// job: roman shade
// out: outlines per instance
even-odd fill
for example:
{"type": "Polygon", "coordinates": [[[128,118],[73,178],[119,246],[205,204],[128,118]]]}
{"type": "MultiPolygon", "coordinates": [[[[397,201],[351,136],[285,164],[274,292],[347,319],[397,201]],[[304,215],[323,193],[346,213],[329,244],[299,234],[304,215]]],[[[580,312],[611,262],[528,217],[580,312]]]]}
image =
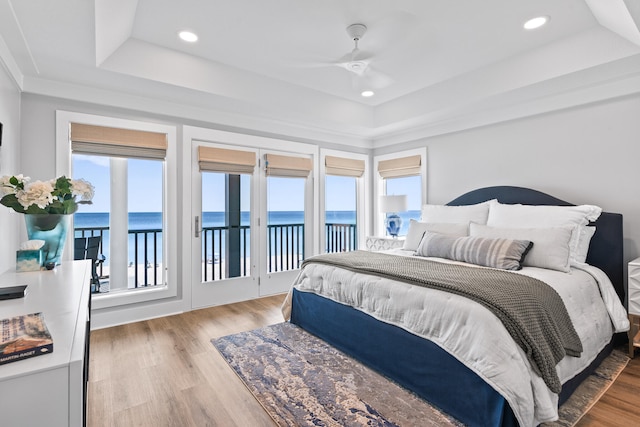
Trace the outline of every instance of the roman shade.
{"type": "Polygon", "coordinates": [[[310,158],[289,156],[270,154],[265,154],[265,167],[267,176],[290,177],[307,177],[312,169],[312,162],[310,158]]]}
{"type": "Polygon", "coordinates": [[[71,132],[72,152],[78,154],[103,155],[115,157],[165,159],[167,146],[167,135],[164,133],[108,127],[75,123],[71,123],[71,132]]]}
{"type": "Polygon", "coordinates": [[[331,156],[325,156],[325,173],[331,175],[354,177],[360,177],[363,175],[365,167],[365,162],[362,160],[331,156]]]}
{"type": "Polygon", "coordinates": [[[378,173],[383,178],[391,178],[421,175],[421,155],[415,155],[413,156],[403,157],[380,161],[378,164],[378,173]]]}
{"type": "Polygon", "coordinates": [[[256,152],[200,146],[198,148],[198,158],[200,171],[219,172],[233,174],[253,174],[256,163],[256,152]]]}

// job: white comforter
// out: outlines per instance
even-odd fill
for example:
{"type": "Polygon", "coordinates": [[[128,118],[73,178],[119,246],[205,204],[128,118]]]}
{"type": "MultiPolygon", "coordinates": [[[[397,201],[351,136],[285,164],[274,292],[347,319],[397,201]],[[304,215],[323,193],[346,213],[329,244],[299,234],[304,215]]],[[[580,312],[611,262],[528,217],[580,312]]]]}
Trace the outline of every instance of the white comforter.
{"type": "MultiPolygon", "coordinates": [[[[550,391],[540,376],[534,373],[525,354],[513,340],[498,318],[480,304],[460,296],[440,291],[319,264],[310,264],[300,273],[293,287],[300,291],[314,293],[365,312],[379,320],[395,325],[434,342],[463,363],[496,389],[509,403],[521,426],[534,426],[540,423],[557,419],[558,395],[550,391]]],[[[568,273],[526,266],[519,272],[542,280],[554,288],[562,298],[584,347],[581,358],[565,357],[557,366],[559,377],[563,383],[588,366],[610,340],[613,332],[624,332],[629,326],[625,311],[606,275],[598,269],[585,264],[574,268],[568,273]]],[[[289,318],[291,303],[291,291],[283,307],[285,318],[289,318]]],[[[411,251],[393,250],[387,252],[399,255],[412,255],[411,251]]],[[[435,258],[428,259],[444,262],[454,262],[435,258]]]]}

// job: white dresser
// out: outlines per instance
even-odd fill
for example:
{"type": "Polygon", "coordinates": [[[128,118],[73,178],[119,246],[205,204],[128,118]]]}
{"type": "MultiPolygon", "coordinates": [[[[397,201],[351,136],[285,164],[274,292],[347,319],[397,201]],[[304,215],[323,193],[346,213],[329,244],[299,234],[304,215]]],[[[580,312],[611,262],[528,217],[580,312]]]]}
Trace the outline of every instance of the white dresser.
{"type": "Polygon", "coordinates": [[[54,427],[81,426],[85,424],[86,410],[86,376],[88,372],[89,329],[90,323],[90,288],[91,266],[90,261],[65,262],[51,271],[27,272],[18,273],[10,271],[0,275],[0,287],[28,284],[26,297],[9,300],[0,300],[0,319],[38,312],[42,312],[53,341],[53,353],[0,365],[0,425],[13,427],[42,426],[54,427]]]}

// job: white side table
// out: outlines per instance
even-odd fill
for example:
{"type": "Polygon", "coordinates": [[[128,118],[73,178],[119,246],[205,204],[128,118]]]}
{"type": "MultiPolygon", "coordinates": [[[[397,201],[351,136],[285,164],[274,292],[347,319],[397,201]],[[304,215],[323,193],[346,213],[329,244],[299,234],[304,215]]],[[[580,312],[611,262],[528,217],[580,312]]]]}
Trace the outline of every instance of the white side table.
{"type": "Polygon", "coordinates": [[[396,238],[385,236],[386,237],[368,236],[366,238],[366,246],[367,250],[372,251],[378,251],[399,248],[403,248],[405,238],[403,237],[396,238]]]}
{"type": "Polygon", "coordinates": [[[640,257],[629,262],[628,267],[628,313],[630,324],[630,328],[628,333],[629,339],[629,355],[632,359],[634,356],[634,351],[636,347],[640,347],[640,257]]]}

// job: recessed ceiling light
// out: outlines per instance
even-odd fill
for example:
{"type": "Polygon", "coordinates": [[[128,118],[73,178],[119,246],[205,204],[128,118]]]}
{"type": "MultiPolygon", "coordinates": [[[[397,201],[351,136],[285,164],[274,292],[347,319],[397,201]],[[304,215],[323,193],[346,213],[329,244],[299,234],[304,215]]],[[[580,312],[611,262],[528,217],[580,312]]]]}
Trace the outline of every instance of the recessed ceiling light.
{"type": "Polygon", "coordinates": [[[361,96],[366,97],[372,97],[374,94],[374,92],[370,90],[366,90],[362,92],[361,91],[361,96]]]}
{"type": "Polygon", "coordinates": [[[525,22],[525,24],[523,25],[525,29],[529,30],[536,29],[543,26],[544,25],[549,22],[550,17],[548,16],[541,16],[539,17],[533,18],[525,22]]]}
{"type": "Polygon", "coordinates": [[[184,41],[189,42],[195,42],[198,40],[198,36],[194,33],[189,31],[180,31],[178,34],[180,38],[184,41]]]}

